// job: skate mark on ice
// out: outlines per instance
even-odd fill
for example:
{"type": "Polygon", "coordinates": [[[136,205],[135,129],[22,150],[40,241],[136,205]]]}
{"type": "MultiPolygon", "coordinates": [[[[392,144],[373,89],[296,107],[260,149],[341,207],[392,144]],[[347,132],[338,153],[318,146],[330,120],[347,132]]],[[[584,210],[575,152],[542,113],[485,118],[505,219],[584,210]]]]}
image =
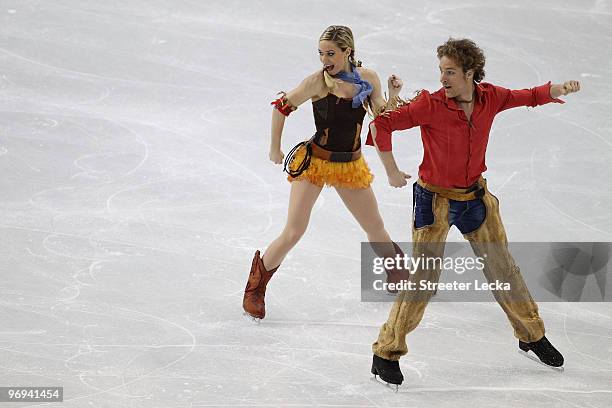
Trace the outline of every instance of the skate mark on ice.
{"type": "MultiPolygon", "coordinates": [[[[576,353],[588,359],[593,360],[600,363],[605,363],[609,366],[612,362],[612,361],[598,357],[593,356],[580,350],[576,345],[570,338],[567,328],[567,319],[568,315],[566,314],[563,320],[563,325],[564,335],[566,339],[574,351],[576,353]]],[[[608,369],[586,365],[589,367],[601,371],[608,372],[612,372],[612,369],[608,369]]]]}
{"type": "MultiPolygon", "coordinates": [[[[591,225],[571,215],[567,214],[545,197],[539,194],[541,200],[549,207],[564,217],[587,228],[600,233],[604,234],[605,236],[612,237],[612,233],[598,228],[591,225]]],[[[536,184],[539,184],[535,177],[535,156],[538,151],[535,147],[532,151],[530,159],[530,173],[532,181],[536,184]]]]}
{"type": "Polygon", "coordinates": [[[538,392],[555,392],[567,394],[612,394],[612,390],[607,389],[589,390],[573,390],[565,388],[555,388],[545,387],[539,388],[517,387],[497,387],[475,386],[460,386],[456,387],[428,387],[406,388],[402,387],[399,392],[408,394],[413,393],[419,393],[454,392],[474,391],[479,392],[503,392],[503,393],[519,391],[540,393],[538,392]]]}
{"type": "MultiPolygon", "coordinates": [[[[73,78],[84,79],[89,77],[97,79],[120,82],[124,82],[150,86],[167,87],[171,88],[195,90],[210,92],[210,87],[205,87],[178,85],[170,83],[147,81],[101,75],[84,71],[80,71],[49,64],[29,58],[0,47],[0,52],[4,53],[14,58],[22,60],[32,64],[58,72],[63,73],[68,75],[59,75],[68,78],[73,78]]],[[[181,68],[171,66],[170,67],[179,69],[181,68]]]]}
{"type": "MultiPolygon", "coordinates": [[[[197,342],[194,334],[187,328],[175,322],[163,318],[159,316],[153,315],[135,310],[128,309],[123,307],[113,307],[113,310],[117,310],[123,312],[131,313],[162,322],[174,327],[188,335],[191,339],[191,343],[183,346],[189,348],[184,355],[162,366],[154,368],[126,382],[124,378],[122,378],[123,383],[109,388],[103,389],[94,393],[63,400],[66,402],[70,401],[70,402],[84,399],[103,394],[110,393],[133,383],[147,377],[150,374],[163,370],[176,364],[191,354],[195,348],[197,342]]],[[[159,346],[157,347],[164,347],[163,345],[159,346]]]]}

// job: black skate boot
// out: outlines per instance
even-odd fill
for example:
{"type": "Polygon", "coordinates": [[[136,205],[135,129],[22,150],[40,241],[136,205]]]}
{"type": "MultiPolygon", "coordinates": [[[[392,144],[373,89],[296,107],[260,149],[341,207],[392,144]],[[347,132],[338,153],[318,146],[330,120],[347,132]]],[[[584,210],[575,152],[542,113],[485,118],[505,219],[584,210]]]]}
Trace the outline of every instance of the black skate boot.
{"type": "Polygon", "coordinates": [[[399,365],[399,361],[395,361],[387,360],[376,355],[373,355],[373,360],[372,364],[371,373],[375,376],[379,376],[381,380],[385,381],[388,384],[392,384],[396,386],[394,388],[397,393],[398,386],[402,384],[404,378],[400,369],[399,365]]]}
{"type": "Polygon", "coordinates": [[[527,353],[531,350],[538,358],[540,362],[552,368],[562,371],[563,369],[564,359],[560,352],[551,344],[545,336],[535,342],[526,343],[519,340],[519,347],[525,356],[532,358],[527,353]]]}

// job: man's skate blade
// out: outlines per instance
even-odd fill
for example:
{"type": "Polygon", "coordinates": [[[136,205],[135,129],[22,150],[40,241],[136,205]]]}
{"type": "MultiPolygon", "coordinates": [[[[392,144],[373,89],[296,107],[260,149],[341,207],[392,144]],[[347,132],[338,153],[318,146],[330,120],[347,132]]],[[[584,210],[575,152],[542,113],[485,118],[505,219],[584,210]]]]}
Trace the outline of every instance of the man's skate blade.
{"type": "Polygon", "coordinates": [[[246,312],[243,312],[243,317],[248,321],[253,324],[259,325],[260,324],[262,319],[260,318],[255,317],[246,312]]]}
{"type": "Polygon", "coordinates": [[[371,378],[371,381],[377,382],[377,383],[382,385],[388,388],[394,392],[397,393],[399,388],[399,384],[395,384],[389,383],[379,378],[378,375],[374,374],[371,378]]]}
{"type": "Polygon", "coordinates": [[[564,371],[564,367],[563,366],[557,367],[551,366],[540,361],[538,357],[528,353],[519,349],[518,352],[520,354],[527,358],[532,360],[554,371],[558,372],[562,372],[564,371]]]}

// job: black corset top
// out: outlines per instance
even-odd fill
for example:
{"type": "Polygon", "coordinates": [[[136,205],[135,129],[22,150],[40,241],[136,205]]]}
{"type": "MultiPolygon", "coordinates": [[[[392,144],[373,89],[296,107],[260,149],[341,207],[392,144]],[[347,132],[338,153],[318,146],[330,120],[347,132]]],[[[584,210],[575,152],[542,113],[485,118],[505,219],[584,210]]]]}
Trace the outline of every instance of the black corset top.
{"type": "Polygon", "coordinates": [[[359,150],[361,142],[360,135],[363,121],[366,111],[362,105],[356,108],[352,108],[352,99],[339,97],[330,93],[327,96],[312,103],[316,130],[314,137],[314,141],[320,146],[331,151],[338,151],[347,152],[359,150]]]}

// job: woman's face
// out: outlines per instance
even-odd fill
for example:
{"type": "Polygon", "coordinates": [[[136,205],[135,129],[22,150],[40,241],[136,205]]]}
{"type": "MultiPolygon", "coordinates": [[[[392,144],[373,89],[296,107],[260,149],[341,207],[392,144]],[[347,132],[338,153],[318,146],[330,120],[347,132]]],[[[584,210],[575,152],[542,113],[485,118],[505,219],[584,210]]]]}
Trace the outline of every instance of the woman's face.
{"type": "Polygon", "coordinates": [[[347,63],[350,52],[350,48],[349,48],[343,52],[333,41],[325,40],[319,41],[319,52],[320,60],[324,68],[330,75],[334,75],[346,68],[347,63]]]}

